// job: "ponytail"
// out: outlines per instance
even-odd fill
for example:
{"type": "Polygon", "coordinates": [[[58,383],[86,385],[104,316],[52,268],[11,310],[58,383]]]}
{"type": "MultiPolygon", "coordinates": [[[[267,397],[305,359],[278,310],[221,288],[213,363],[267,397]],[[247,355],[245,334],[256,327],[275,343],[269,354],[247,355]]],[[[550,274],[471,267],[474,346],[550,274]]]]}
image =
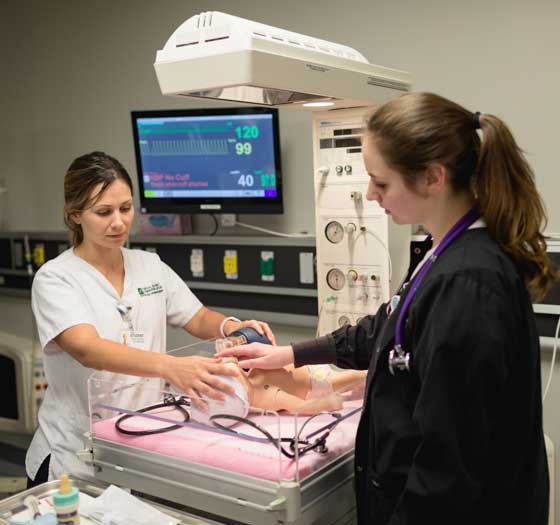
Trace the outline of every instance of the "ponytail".
{"type": "Polygon", "coordinates": [[[539,300],[546,294],[552,282],[559,277],[551,267],[542,230],[546,227],[546,212],[541,198],[536,189],[534,174],[506,124],[494,115],[482,114],[479,119],[483,135],[473,187],[482,213],[490,233],[503,250],[512,256],[520,265],[525,275],[528,288],[534,299],[539,300]]]}

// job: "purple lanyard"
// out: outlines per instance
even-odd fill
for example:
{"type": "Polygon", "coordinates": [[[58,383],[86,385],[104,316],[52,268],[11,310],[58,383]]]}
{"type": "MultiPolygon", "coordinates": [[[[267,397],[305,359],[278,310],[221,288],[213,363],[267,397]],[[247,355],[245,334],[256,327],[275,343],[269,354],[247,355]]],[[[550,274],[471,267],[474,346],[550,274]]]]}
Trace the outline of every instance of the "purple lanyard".
{"type": "Polygon", "coordinates": [[[407,311],[418,288],[427,273],[436,260],[447,247],[462,233],[466,230],[479,218],[480,214],[475,209],[471,209],[468,213],[463,216],[447,233],[437,247],[434,252],[422,266],[417,275],[413,278],[410,291],[406,295],[402,308],[400,310],[397,322],[395,334],[395,349],[399,355],[402,353],[402,347],[403,339],[402,330],[407,311]]]}

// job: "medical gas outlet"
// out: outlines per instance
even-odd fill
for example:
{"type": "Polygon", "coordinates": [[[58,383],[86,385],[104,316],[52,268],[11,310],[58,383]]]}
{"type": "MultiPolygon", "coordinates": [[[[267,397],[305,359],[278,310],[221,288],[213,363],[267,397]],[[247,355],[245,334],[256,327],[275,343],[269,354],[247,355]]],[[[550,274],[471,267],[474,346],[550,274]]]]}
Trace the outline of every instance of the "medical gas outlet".
{"type": "Polygon", "coordinates": [[[379,278],[374,274],[369,275],[367,274],[360,274],[354,269],[350,269],[347,273],[347,279],[349,284],[353,284],[359,281],[364,285],[368,285],[370,280],[376,282],[379,278]]]}
{"type": "Polygon", "coordinates": [[[351,324],[351,321],[349,317],[345,315],[341,315],[338,319],[338,323],[339,327],[343,327],[343,326],[351,324]]]}
{"type": "Polygon", "coordinates": [[[369,297],[367,293],[364,293],[357,298],[363,305],[367,304],[368,300],[369,297]]]}
{"type": "Polygon", "coordinates": [[[357,202],[361,202],[362,200],[362,192],[358,191],[353,191],[350,193],[350,197],[353,201],[357,202]]]}

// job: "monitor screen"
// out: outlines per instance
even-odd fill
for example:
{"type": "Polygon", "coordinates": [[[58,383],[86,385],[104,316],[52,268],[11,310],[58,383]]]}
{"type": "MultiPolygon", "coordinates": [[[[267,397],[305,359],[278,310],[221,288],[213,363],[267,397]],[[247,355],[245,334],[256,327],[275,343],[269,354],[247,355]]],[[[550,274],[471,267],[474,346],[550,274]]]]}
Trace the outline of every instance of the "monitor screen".
{"type": "Polygon", "coordinates": [[[132,120],[140,195],[141,211],[147,213],[283,213],[282,186],[278,125],[278,113],[275,108],[257,108],[196,109],[194,110],[132,111],[132,120]]]}

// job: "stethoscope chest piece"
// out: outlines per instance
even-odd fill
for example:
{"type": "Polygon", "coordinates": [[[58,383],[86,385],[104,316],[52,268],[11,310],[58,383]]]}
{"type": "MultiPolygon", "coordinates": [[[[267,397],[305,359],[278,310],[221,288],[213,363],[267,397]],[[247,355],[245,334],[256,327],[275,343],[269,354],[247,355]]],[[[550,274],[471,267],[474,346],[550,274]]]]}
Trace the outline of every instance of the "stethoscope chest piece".
{"type": "Polygon", "coordinates": [[[396,345],[389,353],[388,363],[388,367],[391,374],[395,376],[395,369],[401,371],[410,371],[410,353],[404,351],[400,345],[396,345]]]}

